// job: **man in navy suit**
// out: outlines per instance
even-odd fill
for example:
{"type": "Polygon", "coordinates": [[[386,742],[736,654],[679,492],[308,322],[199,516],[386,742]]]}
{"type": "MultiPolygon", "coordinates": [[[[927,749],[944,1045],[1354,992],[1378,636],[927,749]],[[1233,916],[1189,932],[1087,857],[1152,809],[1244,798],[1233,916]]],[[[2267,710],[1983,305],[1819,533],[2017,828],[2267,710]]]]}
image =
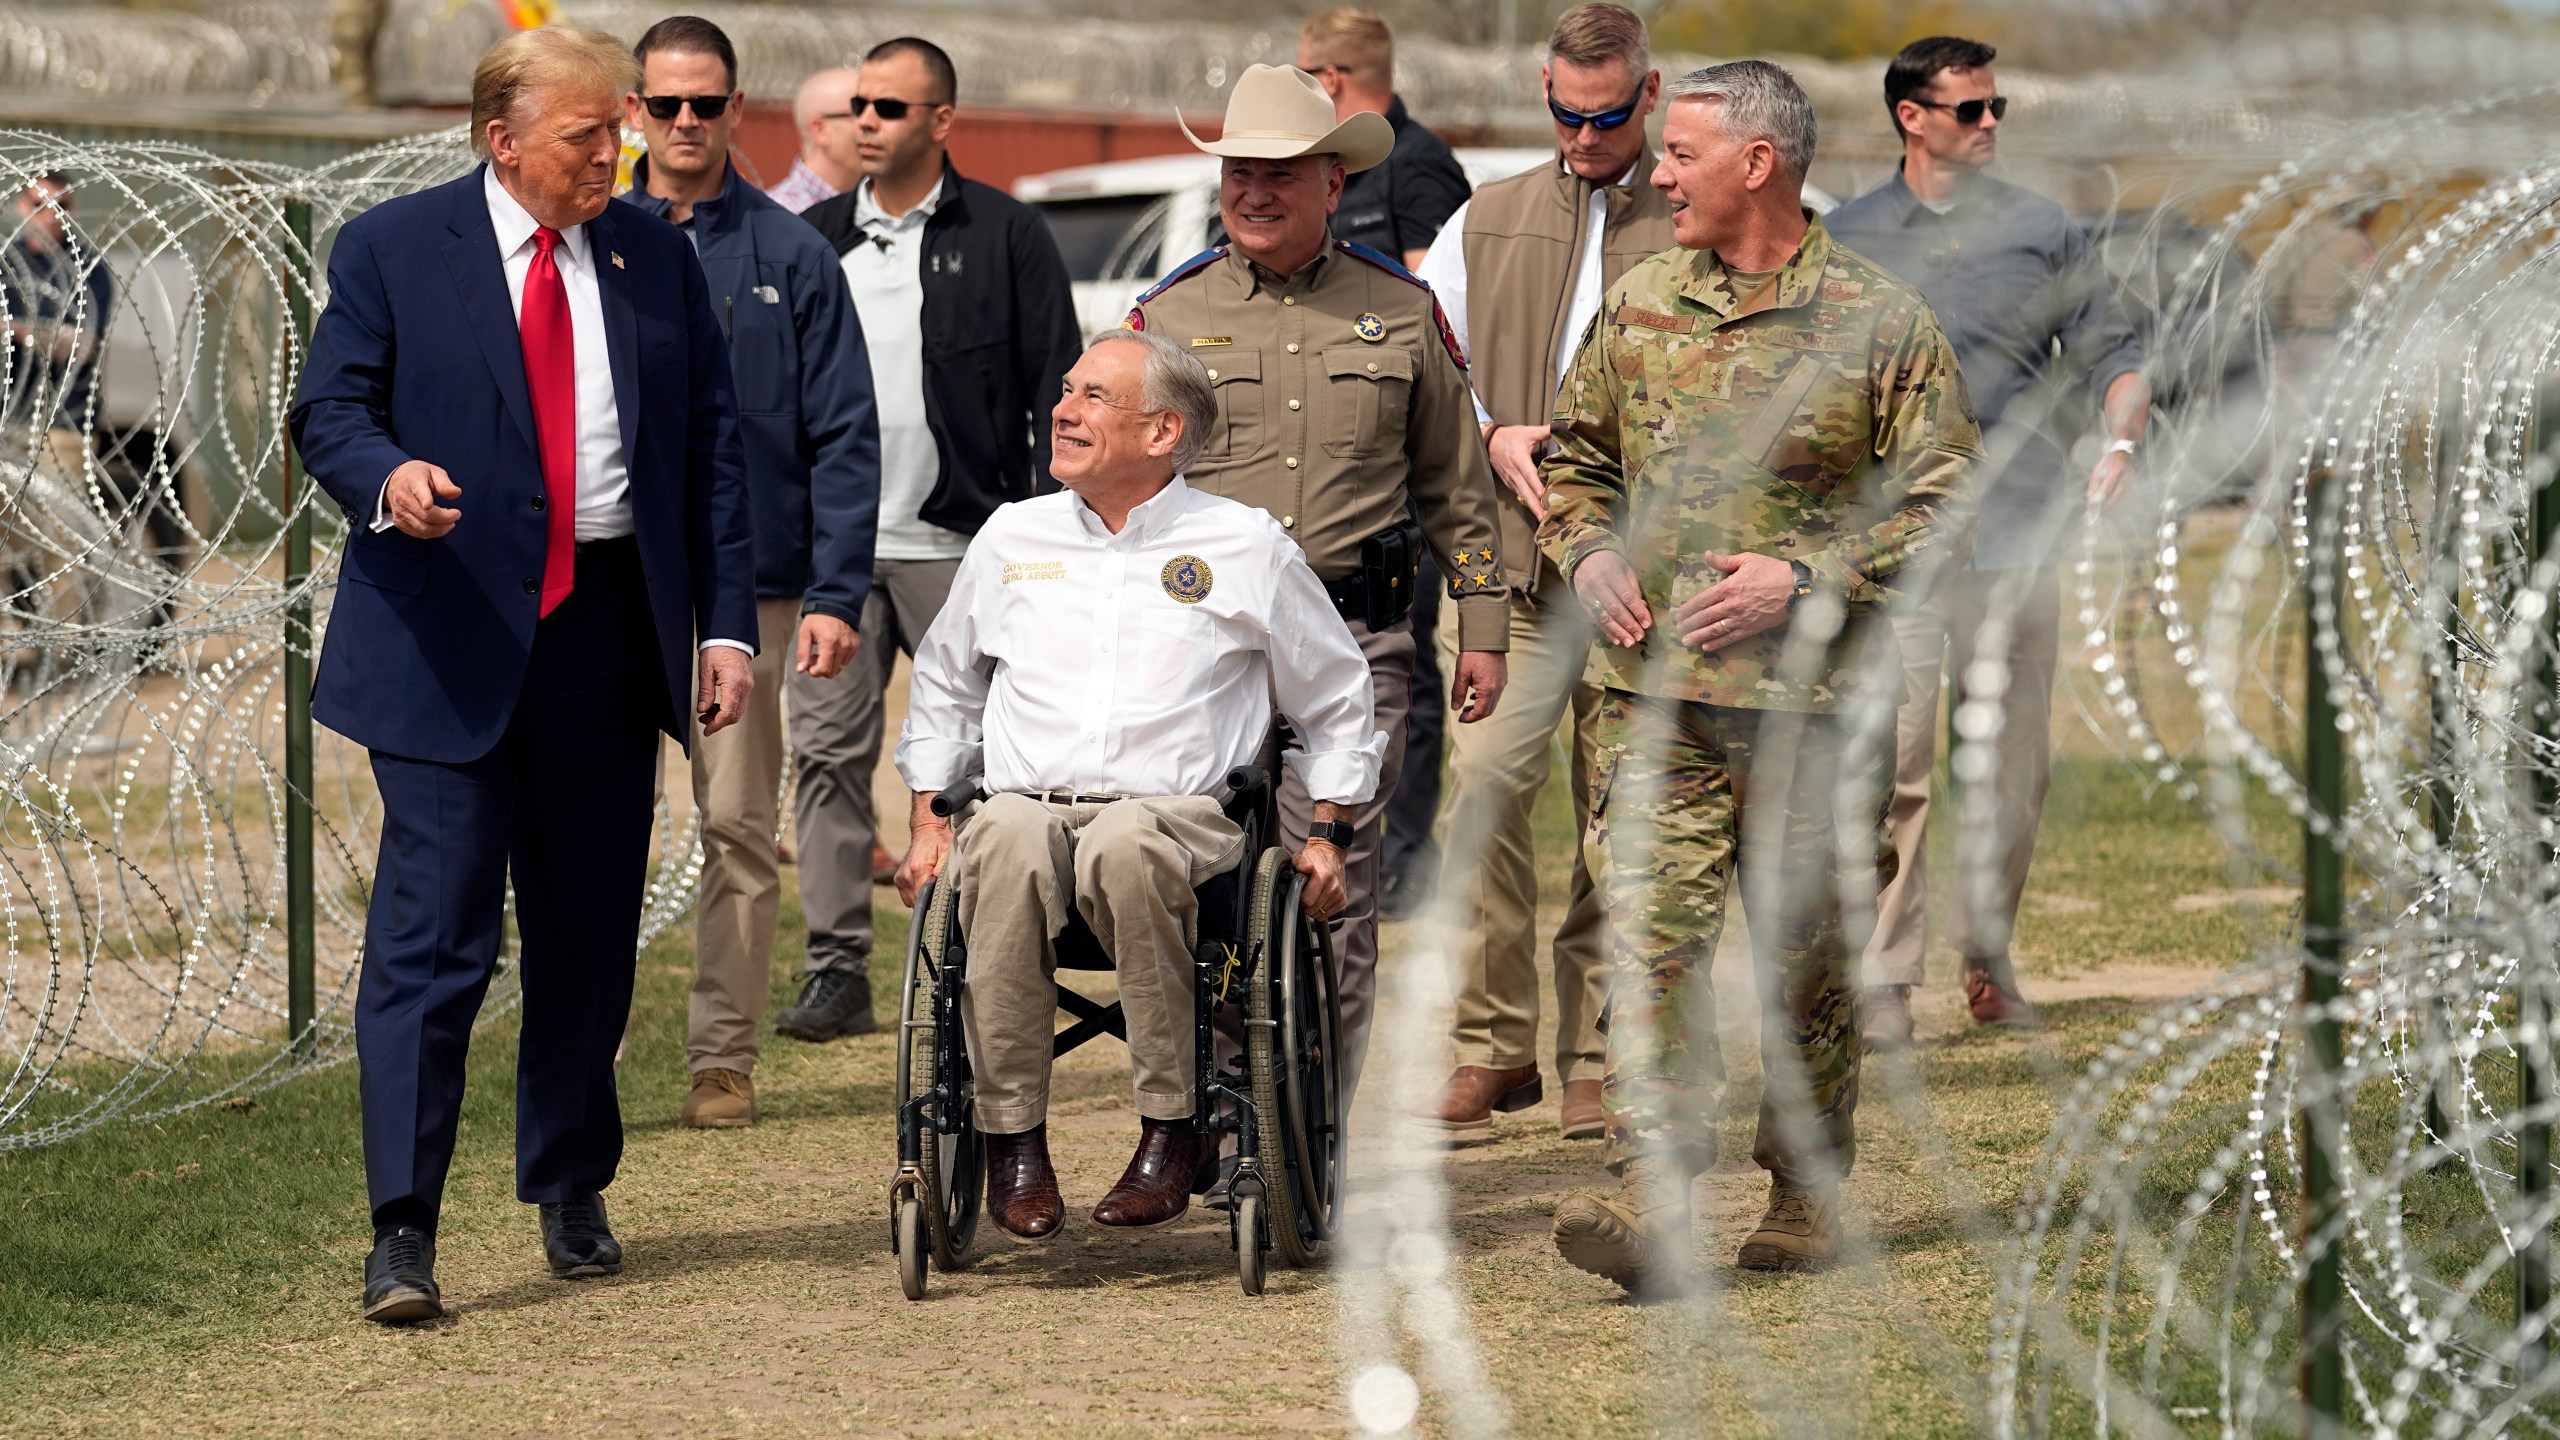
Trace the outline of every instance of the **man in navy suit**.
{"type": "Polygon", "coordinates": [[[630,1004],[660,734],[718,733],[743,712],[757,630],[753,546],[725,345],[697,261],[678,230],[628,207],[611,207],[622,97],[638,80],[629,52],[612,37],[555,27],[515,34],[489,50],[474,75],[471,142],[488,163],[462,180],[376,206],[337,234],[330,292],[291,419],[304,464],[350,519],[341,581],[314,690],[314,718],[368,748],[382,798],[382,837],[356,1006],[367,1175],[377,1242],[366,1267],[365,1315],[388,1324],[441,1316],[433,1239],[460,1106],[467,1044],[501,945],[504,886],[514,884],[524,1004],[517,1090],[517,1196],[538,1206],[548,1265],[561,1277],[615,1273],[623,1260],[599,1193],[612,1181],[623,1144],[612,1062],[630,1004]]]}

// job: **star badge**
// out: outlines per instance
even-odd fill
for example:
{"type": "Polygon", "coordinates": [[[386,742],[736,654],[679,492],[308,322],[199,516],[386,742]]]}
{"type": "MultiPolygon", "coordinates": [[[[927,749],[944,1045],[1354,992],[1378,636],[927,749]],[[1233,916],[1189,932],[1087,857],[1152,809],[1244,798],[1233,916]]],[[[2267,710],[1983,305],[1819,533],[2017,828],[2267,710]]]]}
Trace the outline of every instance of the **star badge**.
{"type": "Polygon", "coordinates": [[[1353,328],[1355,335],[1364,342],[1377,343],[1384,341],[1387,331],[1386,324],[1382,317],[1373,312],[1364,312],[1354,319],[1353,328]]]}

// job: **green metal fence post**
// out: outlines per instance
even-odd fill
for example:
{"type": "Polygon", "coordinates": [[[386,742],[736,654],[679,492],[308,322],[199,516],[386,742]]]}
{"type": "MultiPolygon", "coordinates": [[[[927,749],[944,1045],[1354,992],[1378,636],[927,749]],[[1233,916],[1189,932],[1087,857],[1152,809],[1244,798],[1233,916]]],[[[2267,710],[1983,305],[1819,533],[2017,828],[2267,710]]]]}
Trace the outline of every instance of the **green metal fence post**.
{"type": "MultiPolygon", "coordinates": [[[[283,555],[284,582],[291,597],[286,610],[284,667],[286,779],[285,801],[288,970],[288,1034],[296,1052],[307,1057],[315,1047],[315,901],[313,801],[313,736],[310,697],[313,655],[311,603],[306,589],[312,566],[313,522],[305,497],[307,484],[288,436],[283,501],[288,522],[283,555]]],[[[310,334],[315,260],[312,245],[312,214],[309,202],[295,198],[284,205],[286,224],[294,246],[285,287],[294,344],[306,345],[310,334]]]]}
{"type": "Polygon", "coordinates": [[[2339,1210],[2338,1166],[2334,1148],[2344,1112],[2334,1089],[2344,1061],[2340,1026],[2327,1007],[2339,995],[2343,916],[2343,856],[2332,824],[2345,810],[2345,753],[2329,669],[2322,655],[2321,626],[2338,624],[2335,603],[2337,519],[2331,509],[2331,481],[2317,469],[2310,478],[2311,556],[2305,587],[2306,700],[2304,713],[2306,778],[2310,804],[2305,818],[2304,965],[2301,1000],[2310,1019],[2301,1073],[2305,1097],[2300,1115],[2306,1261],[2300,1289],[2303,1434],[2322,1440],[2343,1433],[2345,1391],[2341,1326],[2343,1290],[2334,1226],[2339,1210]]]}

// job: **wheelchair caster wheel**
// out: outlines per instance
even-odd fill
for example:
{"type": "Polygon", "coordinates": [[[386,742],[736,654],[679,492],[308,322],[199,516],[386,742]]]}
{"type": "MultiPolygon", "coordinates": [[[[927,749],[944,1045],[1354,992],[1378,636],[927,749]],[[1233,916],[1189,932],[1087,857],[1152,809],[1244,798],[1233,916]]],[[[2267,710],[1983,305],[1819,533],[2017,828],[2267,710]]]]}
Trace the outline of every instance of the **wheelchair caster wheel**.
{"type": "Polygon", "coordinates": [[[1231,1213],[1231,1238],[1236,1251],[1239,1279],[1243,1292],[1249,1296],[1258,1296],[1264,1292],[1266,1275],[1266,1253],[1264,1241],[1265,1203],[1263,1197],[1257,1195],[1236,1198],[1231,1213]]]}
{"type": "Polygon", "coordinates": [[[900,1201],[896,1222],[896,1234],[899,1276],[902,1291],[910,1301],[925,1297],[927,1285],[927,1257],[930,1244],[922,1205],[913,1196],[900,1201]]]}

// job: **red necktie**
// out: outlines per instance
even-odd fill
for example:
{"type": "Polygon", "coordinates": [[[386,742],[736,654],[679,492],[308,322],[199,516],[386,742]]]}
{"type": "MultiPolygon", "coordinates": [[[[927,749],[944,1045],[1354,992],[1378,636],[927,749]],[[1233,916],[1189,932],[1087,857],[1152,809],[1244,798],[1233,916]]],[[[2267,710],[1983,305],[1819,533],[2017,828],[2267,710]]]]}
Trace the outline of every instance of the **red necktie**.
{"type": "Polygon", "coordinates": [[[577,495],[575,373],[574,339],[565,287],[553,254],[563,238],[550,227],[539,227],[534,233],[536,249],[526,277],[520,317],[520,339],[534,417],[546,497],[547,541],[538,615],[547,617],[572,590],[574,577],[574,523],[577,495]]]}

